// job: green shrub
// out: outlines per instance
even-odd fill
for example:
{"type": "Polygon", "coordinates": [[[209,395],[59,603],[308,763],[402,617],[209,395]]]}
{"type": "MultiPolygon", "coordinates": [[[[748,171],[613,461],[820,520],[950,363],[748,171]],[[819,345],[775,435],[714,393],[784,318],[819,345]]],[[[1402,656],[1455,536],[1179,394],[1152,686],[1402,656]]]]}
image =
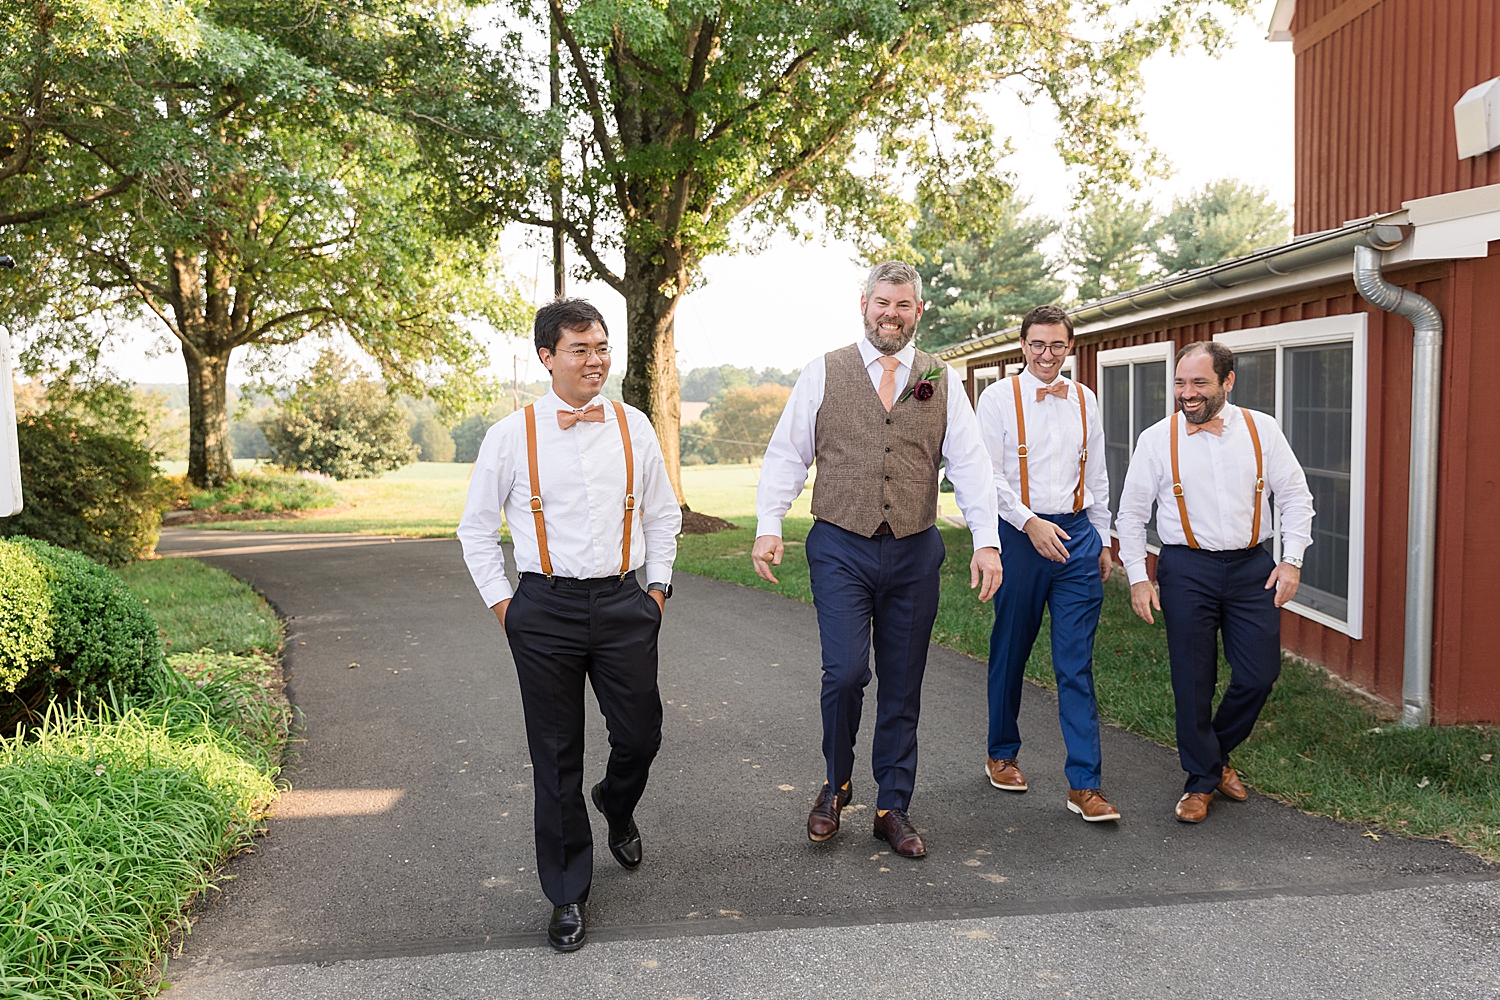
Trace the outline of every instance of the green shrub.
{"type": "Polygon", "coordinates": [[[35,539],[19,538],[0,543],[11,553],[19,551],[29,558],[47,584],[51,605],[51,655],[14,687],[14,693],[0,695],[0,725],[7,731],[19,720],[33,714],[43,703],[60,698],[81,699],[86,705],[108,700],[112,696],[146,693],[165,662],[156,622],[141,601],[115,574],[80,554],[35,539]]]}
{"type": "Polygon", "coordinates": [[[218,513],[269,512],[326,508],[338,504],[342,498],[336,490],[324,483],[306,476],[269,473],[251,473],[215,488],[199,491],[190,497],[188,505],[192,510],[218,513]]]}
{"type": "Polygon", "coordinates": [[[156,471],[154,455],[144,446],[128,438],[111,434],[71,417],[42,413],[21,418],[17,427],[25,508],[14,516],[0,520],[0,537],[22,535],[43,539],[110,565],[120,565],[150,553],[158,539],[161,514],[170,503],[171,491],[156,471]]]}
{"type": "Polygon", "coordinates": [[[370,477],[415,461],[416,451],[410,440],[402,410],[379,384],[365,377],[356,366],[334,352],[324,351],[308,375],[260,426],[280,465],[290,469],[315,471],[341,479],[370,477]]]}
{"type": "Polygon", "coordinates": [[[51,594],[46,580],[27,551],[22,547],[0,542],[0,691],[11,692],[34,668],[50,662],[52,654],[51,594]]]}

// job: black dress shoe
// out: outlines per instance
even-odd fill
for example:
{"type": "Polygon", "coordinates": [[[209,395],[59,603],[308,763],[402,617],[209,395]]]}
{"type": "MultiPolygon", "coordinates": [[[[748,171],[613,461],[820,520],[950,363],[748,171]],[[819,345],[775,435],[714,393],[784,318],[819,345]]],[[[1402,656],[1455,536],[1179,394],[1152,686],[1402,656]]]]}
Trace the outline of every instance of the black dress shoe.
{"type": "Polygon", "coordinates": [[[591,794],[592,801],[607,821],[609,833],[608,838],[608,845],[611,852],[620,865],[628,870],[633,870],[639,866],[643,856],[641,836],[632,817],[626,819],[623,823],[619,823],[605,811],[602,802],[602,782],[593,787],[591,794]]]}
{"type": "Polygon", "coordinates": [[[570,952],[580,949],[585,942],[586,932],[582,903],[573,903],[555,907],[548,927],[548,941],[552,948],[560,952],[570,952]]]}

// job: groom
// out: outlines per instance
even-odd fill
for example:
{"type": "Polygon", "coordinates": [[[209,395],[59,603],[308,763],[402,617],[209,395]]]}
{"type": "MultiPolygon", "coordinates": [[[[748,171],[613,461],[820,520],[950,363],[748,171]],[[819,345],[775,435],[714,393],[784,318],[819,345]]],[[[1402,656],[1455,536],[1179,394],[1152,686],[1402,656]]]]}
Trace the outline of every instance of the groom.
{"type": "Polygon", "coordinates": [[[826,841],[838,831],[841,811],[851,799],[854,752],[873,642],[878,690],[872,761],[878,793],[874,833],[902,857],[923,858],[927,848],[907,815],[917,764],[916,732],[927,649],[938,606],[939,570],[946,551],[936,523],[941,460],[974,539],[970,581],[986,602],[1001,585],[994,476],[975,416],[956,372],[911,344],[923,310],[920,275],[906,263],[887,261],[872,268],[861,301],[865,338],[815,359],[802,370],[766,451],[757,497],[759,527],[751,558],[758,575],[777,584],[772,568],[783,560],[782,520],[802,489],[814,460],[818,469],[812,500],[813,524],[805,548],[820,629],[823,677],[821,698],[826,779],[806,823],[811,841],[826,841]]]}

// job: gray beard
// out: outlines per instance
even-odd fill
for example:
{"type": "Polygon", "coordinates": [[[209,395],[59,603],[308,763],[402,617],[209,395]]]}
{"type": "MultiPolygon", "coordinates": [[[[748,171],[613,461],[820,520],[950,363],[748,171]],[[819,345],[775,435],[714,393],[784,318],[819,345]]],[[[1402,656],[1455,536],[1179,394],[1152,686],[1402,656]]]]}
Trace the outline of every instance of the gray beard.
{"type": "Polygon", "coordinates": [[[867,338],[871,344],[884,354],[893,355],[905,347],[913,338],[914,330],[908,330],[904,328],[898,338],[886,338],[881,335],[878,328],[872,324],[866,319],[864,324],[867,338]]]}

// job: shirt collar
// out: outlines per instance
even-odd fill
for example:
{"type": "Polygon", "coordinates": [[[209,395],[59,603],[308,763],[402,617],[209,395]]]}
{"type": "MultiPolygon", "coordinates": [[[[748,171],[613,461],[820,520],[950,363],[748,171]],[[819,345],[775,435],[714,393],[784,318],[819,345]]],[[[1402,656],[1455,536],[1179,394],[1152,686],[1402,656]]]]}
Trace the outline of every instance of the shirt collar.
{"type": "MultiPolygon", "coordinates": [[[[868,337],[862,337],[857,344],[865,366],[867,370],[883,354],[869,341],[868,337]]],[[[892,356],[898,360],[899,364],[905,366],[908,370],[912,369],[915,353],[914,343],[910,342],[892,356]]]]}
{"type": "MultiPolygon", "coordinates": [[[[537,402],[541,404],[538,409],[565,410],[573,411],[575,408],[560,398],[554,390],[550,388],[537,402]]],[[[613,419],[613,408],[604,395],[601,393],[583,408],[597,404],[603,407],[607,419],[613,419]]]]}
{"type": "Polygon", "coordinates": [[[1031,372],[1028,366],[1024,365],[1020,374],[1023,388],[1030,389],[1049,387],[1060,382],[1067,383],[1071,381],[1060,372],[1051,383],[1044,383],[1031,372]]]}

